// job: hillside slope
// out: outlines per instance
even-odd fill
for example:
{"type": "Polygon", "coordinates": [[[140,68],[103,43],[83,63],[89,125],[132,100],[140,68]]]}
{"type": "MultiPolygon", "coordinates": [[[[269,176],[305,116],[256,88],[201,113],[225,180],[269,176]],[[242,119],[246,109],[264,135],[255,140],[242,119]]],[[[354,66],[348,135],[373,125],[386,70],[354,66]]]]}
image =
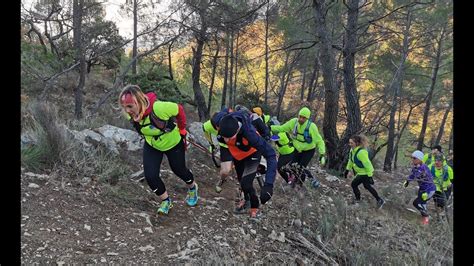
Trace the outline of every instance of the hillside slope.
{"type": "Polygon", "coordinates": [[[293,189],[282,183],[282,179],[278,176],[273,197],[269,204],[262,207],[263,217],[259,222],[250,221],[247,214],[233,214],[233,209],[237,186],[235,179],[225,183],[223,192],[217,194],[213,189],[219,173],[205,154],[193,148],[187,154],[187,164],[192,170],[199,185],[199,204],[195,207],[188,207],[184,202],[186,188],[183,182],[170,171],[167,161],[162,164],[162,176],[175,205],[168,216],[157,216],[158,197],[151,192],[146,183],[133,181],[124,176],[110,182],[99,182],[95,179],[71,180],[64,176],[38,175],[22,170],[21,183],[21,235],[21,263],[139,263],[173,264],[180,263],[279,263],[302,264],[315,263],[334,264],[399,263],[439,262],[452,265],[452,227],[443,219],[438,219],[433,210],[433,202],[428,205],[433,216],[429,226],[421,226],[418,212],[413,212],[411,204],[416,192],[415,186],[402,190],[398,178],[380,174],[375,176],[376,188],[388,201],[381,210],[376,210],[375,201],[361,185],[362,199],[361,205],[351,205],[352,193],[349,180],[334,178],[316,166],[312,166],[312,171],[321,181],[321,187],[316,190],[305,186],[302,190],[293,189]]]}

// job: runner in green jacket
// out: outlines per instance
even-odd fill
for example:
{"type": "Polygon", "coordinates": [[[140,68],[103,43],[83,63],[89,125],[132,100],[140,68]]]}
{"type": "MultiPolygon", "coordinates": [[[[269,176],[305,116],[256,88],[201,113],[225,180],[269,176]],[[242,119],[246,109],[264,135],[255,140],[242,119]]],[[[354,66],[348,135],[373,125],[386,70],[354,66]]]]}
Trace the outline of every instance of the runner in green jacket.
{"type": "Polygon", "coordinates": [[[355,176],[351,184],[355,197],[355,201],[356,203],[360,201],[361,194],[358,186],[361,184],[370,192],[377,201],[377,205],[379,209],[384,205],[385,201],[379,196],[377,192],[372,186],[374,183],[373,178],[372,178],[374,169],[368,155],[368,151],[366,149],[368,142],[366,137],[362,135],[353,135],[349,140],[349,144],[351,148],[347,165],[344,173],[344,177],[347,178],[348,176],[352,177],[353,172],[355,176]]]}
{"type": "MultiPolygon", "coordinates": [[[[315,180],[307,168],[306,168],[314,155],[317,147],[319,152],[319,161],[321,166],[324,166],[326,162],[326,151],[325,144],[321,136],[315,123],[309,120],[311,112],[306,106],[299,110],[299,117],[291,119],[282,125],[272,125],[270,130],[274,133],[286,132],[290,135],[293,145],[296,150],[294,161],[301,167],[305,168],[305,174],[313,181],[315,180]]],[[[304,183],[305,178],[304,174],[301,178],[304,183]]]]}
{"type": "Polygon", "coordinates": [[[190,206],[196,206],[198,199],[198,186],[195,181],[193,175],[186,166],[185,161],[186,117],[182,106],[172,102],[167,102],[156,100],[156,95],[153,93],[144,94],[137,85],[129,85],[124,88],[119,96],[119,104],[127,117],[139,134],[143,136],[145,140],[143,151],[143,163],[145,179],[152,191],[158,195],[162,201],[160,206],[157,210],[159,214],[167,214],[173,205],[160,176],[160,167],[164,155],[167,156],[172,171],[187,184],[188,188],[186,203],[190,206]]]}

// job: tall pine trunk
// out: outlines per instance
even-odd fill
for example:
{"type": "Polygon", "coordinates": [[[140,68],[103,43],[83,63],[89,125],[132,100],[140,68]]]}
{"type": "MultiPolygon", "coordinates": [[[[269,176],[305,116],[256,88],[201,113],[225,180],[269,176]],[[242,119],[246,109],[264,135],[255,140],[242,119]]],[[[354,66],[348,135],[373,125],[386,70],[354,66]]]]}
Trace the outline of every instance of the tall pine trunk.
{"type": "Polygon", "coordinates": [[[222,93],[221,103],[221,107],[222,109],[225,105],[226,107],[227,86],[228,72],[228,68],[229,50],[230,47],[229,38],[230,40],[229,35],[226,31],[225,41],[226,39],[226,51],[225,58],[224,77],[222,93]]]}
{"type": "Polygon", "coordinates": [[[235,67],[234,74],[233,97],[232,101],[234,106],[236,103],[237,86],[238,70],[238,62],[239,50],[238,52],[239,46],[239,32],[237,32],[236,46],[235,51],[235,67]]]}
{"type": "Polygon", "coordinates": [[[343,50],[343,72],[344,92],[347,111],[347,127],[338,145],[337,158],[333,168],[341,170],[345,165],[350,147],[348,143],[350,137],[360,132],[362,127],[359,101],[355,76],[355,58],[357,43],[357,31],[359,7],[358,6],[359,0],[349,0],[347,3],[348,11],[345,38],[345,42],[343,50]]]}
{"type": "Polygon", "coordinates": [[[217,67],[217,61],[220,49],[218,40],[216,35],[216,40],[215,38],[216,44],[216,50],[215,54],[213,58],[212,64],[212,68],[211,81],[209,89],[208,106],[208,113],[211,114],[211,108],[213,89],[215,80],[215,76],[217,67]]]}
{"type": "Polygon", "coordinates": [[[209,114],[207,110],[206,105],[205,99],[200,86],[200,76],[202,55],[204,43],[204,37],[206,32],[206,28],[207,27],[203,26],[200,32],[196,33],[196,41],[197,45],[196,49],[193,54],[192,80],[193,84],[194,98],[198,108],[199,121],[203,121],[209,119],[209,114]]]}
{"type": "MultiPolygon", "coordinates": [[[[395,148],[396,154],[394,162],[394,169],[397,169],[398,158],[399,150],[399,144],[405,130],[409,122],[411,115],[412,114],[415,107],[419,105],[417,104],[418,105],[410,106],[410,107],[409,111],[405,120],[401,128],[400,127],[400,122],[399,125],[397,139],[395,144],[395,148]]],[[[399,115],[399,117],[399,122],[401,119],[399,115]]],[[[401,107],[400,110],[402,109],[401,107]]]]}
{"type": "Polygon", "coordinates": [[[233,78],[234,58],[234,44],[233,46],[234,40],[234,33],[232,29],[230,39],[230,59],[229,78],[229,107],[233,108],[234,104],[232,100],[233,100],[233,96],[234,92],[233,87],[233,78]]]}
{"type": "Polygon", "coordinates": [[[265,78],[264,99],[264,105],[268,107],[268,96],[269,76],[269,49],[268,45],[269,31],[269,17],[268,19],[269,14],[269,10],[270,0],[267,4],[266,14],[265,19],[265,78]]]}
{"type": "Polygon", "coordinates": [[[276,114],[278,120],[280,120],[280,116],[282,103],[286,88],[285,85],[285,79],[287,72],[289,76],[288,69],[288,63],[290,55],[291,52],[289,50],[286,54],[285,64],[283,67],[280,79],[280,87],[278,95],[278,98],[276,114]]]}
{"type": "Polygon", "coordinates": [[[408,10],[407,19],[406,25],[404,31],[403,48],[401,61],[394,75],[394,77],[389,87],[388,91],[393,90],[392,104],[390,114],[387,145],[387,149],[384,162],[383,170],[387,172],[391,172],[391,168],[394,155],[395,128],[395,116],[397,109],[397,105],[399,96],[403,81],[404,71],[404,65],[409,52],[409,40],[410,30],[412,15],[410,10],[408,10]]]}
{"type": "Polygon", "coordinates": [[[422,150],[424,142],[425,135],[429,117],[429,113],[431,105],[432,98],[436,83],[439,67],[441,63],[441,55],[443,39],[444,39],[445,30],[444,27],[441,31],[439,40],[437,42],[437,46],[436,55],[434,59],[434,64],[432,73],[430,86],[427,99],[426,100],[425,108],[424,110],[422,126],[418,139],[417,149],[422,150]]]}
{"type": "Polygon", "coordinates": [[[319,60],[319,56],[318,52],[315,53],[314,68],[308,86],[307,100],[308,102],[312,102],[313,101],[315,97],[315,93],[317,85],[317,82],[319,78],[319,73],[320,67],[319,60]]]}
{"type": "Polygon", "coordinates": [[[453,105],[453,101],[451,101],[443,116],[443,117],[439,130],[437,137],[434,144],[436,145],[440,144],[442,136],[443,136],[444,129],[447,118],[450,111],[453,105]]]}
{"type": "MultiPolygon", "coordinates": [[[[138,57],[137,56],[137,31],[138,17],[137,12],[138,14],[138,0],[133,0],[133,39],[132,58],[138,57]]],[[[137,74],[137,60],[134,60],[132,64],[132,74],[135,75],[137,74]]]]}
{"type": "Polygon", "coordinates": [[[453,128],[452,126],[450,133],[448,147],[448,155],[450,151],[453,151],[453,128]]]}
{"type": "Polygon", "coordinates": [[[86,63],[85,56],[83,51],[82,36],[82,20],[84,0],[73,0],[73,37],[74,45],[76,52],[75,59],[80,61],[79,70],[79,81],[78,85],[74,88],[75,102],[75,115],[76,119],[81,119],[83,115],[82,110],[82,93],[85,82],[86,67],[86,63]]]}
{"type": "Polygon", "coordinates": [[[307,65],[305,64],[303,71],[303,75],[302,80],[300,94],[300,100],[303,101],[304,99],[304,94],[306,82],[306,75],[307,65]]]}
{"type": "Polygon", "coordinates": [[[336,127],[338,108],[339,91],[335,83],[335,75],[334,70],[335,66],[331,37],[327,28],[325,15],[327,14],[326,9],[325,0],[313,0],[313,6],[315,14],[316,30],[317,35],[320,41],[320,60],[325,90],[325,105],[323,125],[323,129],[329,168],[334,170],[337,163],[336,153],[338,138],[336,127]]]}
{"type": "Polygon", "coordinates": [[[171,52],[174,41],[172,41],[168,47],[168,68],[170,79],[170,80],[174,80],[174,78],[172,66],[172,54],[171,52]]]}

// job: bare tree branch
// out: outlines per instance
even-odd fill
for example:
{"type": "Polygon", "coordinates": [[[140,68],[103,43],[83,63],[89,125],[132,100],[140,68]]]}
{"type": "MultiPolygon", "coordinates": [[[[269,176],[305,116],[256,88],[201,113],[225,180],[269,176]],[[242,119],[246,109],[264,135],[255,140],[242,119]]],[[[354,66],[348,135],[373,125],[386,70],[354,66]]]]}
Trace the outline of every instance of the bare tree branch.
{"type": "MultiPolygon", "coordinates": [[[[79,62],[74,62],[71,66],[64,70],[48,78],[43,79],[43,81],[47,83],[46,84],[40,96],[40,99],[44,99],[46,95],[46,93],[50,88],[51,83],[57,78],[62,75],[68,72],[74,70],[78,65],[79,67],[79,62]]],[[[113,47],[93,57],[89,58],[89,60],[92,60],[121,48],[133,41],[133,38],[126,41],[120,45],[115,47],[113,47]]],[[[176,11],[172,13],[160,23],[158,24],[153,28],[149,30],[143,32],[139,34],[137,34],[137,37],[150,33],[154,31],[163,25],[164,25],[165,21],[173,15],[177,10],[176,11]]],[[[184,32],[179,34],[176,36],[181,36],[184,32]]]]}
{"type": "Polygon", "coordinates": [[[421,2],[415,1],[405,5],[398,7],[384,15],[380,17],[367,21],[367,22],[360,25],[359,28],[361,28],[365,26],[365,24],[373,24],[378,21],[385,18],[385,17],[389,16],[394,13],[401,9],[402,9],[415,6],[419,4],[421,5],[428,4],[433,4],[434,2],[434,0],[432,0],[428,2],[421,2]]]}

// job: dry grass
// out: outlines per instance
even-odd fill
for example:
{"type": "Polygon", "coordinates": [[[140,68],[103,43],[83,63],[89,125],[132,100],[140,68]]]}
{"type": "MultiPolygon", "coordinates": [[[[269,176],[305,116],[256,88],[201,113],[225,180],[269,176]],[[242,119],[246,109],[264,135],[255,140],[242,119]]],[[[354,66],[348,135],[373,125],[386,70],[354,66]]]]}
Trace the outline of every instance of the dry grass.
{"type": "MultiPolygon", "coordinates": [[[[58,176],[69,179],[79,179],[88,178],[112,184],[116,184],[119,177],[124,176],[128,170],[128,166],[121,161],[119,157],[102,147],[90,148],[86,149],[82,144],[74,141],[72,136],[68,136],[61,127],[58,126],[58,110],[47,103],[33,102],[24,110],[29,114],[25,116],[32,117],[30,124],[25,124],[25,131],[29,131],[36,137],[36,144],[21,151],[21,155],[22,165],[30,170],[39,171],[49,169],[58,176]]],[[[81,121],[85,125],[88,121],[81,121]]]]}
{"type": "MultiPolygon", "coordinates": [[[[371,198],[364,200],[357,206],[346,204],[345,194],[351,191],[340,191],[332,196],[333,204],[316,210],[319,218],[310,224],[310,230],[306,230],[306,234],[313,244],[318,236],[327,245],[329,252],[327,253],[339,263],[345,265],[431,265],[436,264],[453,265],[452,225],[443,220],[437,220],[435,214],[431,211],[432,219],[428,226],[421,225],[421,216],[417,213],[412,213],[405,208],[412,208],[411,203],[416,196],[415,189],[404,189],[395,187],[399,183],[395,182],[393,184],[387,183],[380,187],[380,194],[389,200],[382,210],[376,210],[371,198]]],[[[309,190],[310,201],[315,202],[311,199],[321,191],[309,190]]],[[[433,202],[429,200],[430,211],[433,207],[433,202]]]]}
{"type": "Polygon", "coordinates": [[[62,160],[62,152],[65,148],[67,144],[64,132],[57,126],[57,110],[50,104],[43,102],[32,102],[24,109],[27,114],[23,116],[28,118],[24,125],[24,131],[30,131],[37,141],[36,145],[26,148],[21,151],[21,159],[23,164],[29,169],[36,170],[50,168],[54,167],[59,162],[62,160]]]}

